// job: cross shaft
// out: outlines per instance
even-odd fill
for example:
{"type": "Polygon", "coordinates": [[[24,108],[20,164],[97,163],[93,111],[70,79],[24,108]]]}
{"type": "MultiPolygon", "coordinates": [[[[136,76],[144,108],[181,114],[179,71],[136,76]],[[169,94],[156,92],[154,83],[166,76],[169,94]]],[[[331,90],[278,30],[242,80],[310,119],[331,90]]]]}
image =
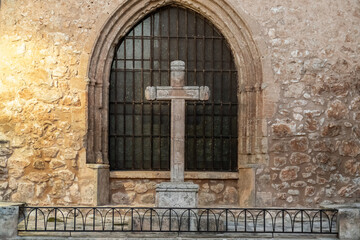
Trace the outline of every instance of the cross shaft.
{"type": "Polygon", "coordinates": [[[185,100],[208,100],[210,92],[208,86],[184,86],[185,64],[183,61],[173,61],[171,64],[171,86],[150,86],[146,88],[145,93],[146,100],[171,100],[171,149],[170,153],[171,173],[171,182],[184,182],[185,146],[185,100]]]}

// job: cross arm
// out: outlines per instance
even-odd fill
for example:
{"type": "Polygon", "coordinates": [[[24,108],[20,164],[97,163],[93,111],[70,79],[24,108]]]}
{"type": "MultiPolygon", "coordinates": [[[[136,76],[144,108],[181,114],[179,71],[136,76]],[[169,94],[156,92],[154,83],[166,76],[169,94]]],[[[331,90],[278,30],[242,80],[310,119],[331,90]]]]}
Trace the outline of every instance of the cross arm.
{"type": "Polygon", "coordinates": [[[210,95],[210,91],[208,87],[206,86],[185,86],[181,87],[163,86],[150,86],[146,88],[145,92],[145,96],[147,100],[168,100],[175,99],[196,100],[208,100],[210,95]]]}

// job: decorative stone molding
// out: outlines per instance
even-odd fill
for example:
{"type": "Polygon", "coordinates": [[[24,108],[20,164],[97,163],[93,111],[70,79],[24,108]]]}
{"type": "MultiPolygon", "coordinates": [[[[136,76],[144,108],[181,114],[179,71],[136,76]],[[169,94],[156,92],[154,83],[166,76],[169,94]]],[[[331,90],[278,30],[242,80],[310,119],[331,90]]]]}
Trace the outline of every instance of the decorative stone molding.
{"type": "MultiPolygon", "coordinates": [[[[168,171],[113,171],[111,172],[110,173],[110,178],[115,179],[170,179],[170,172],[168,171]]],[[[186,171],[185,174],[185,180],[191,180],[191,179],[195,180],[204,179],[214,180],[218,180],[227,179],[225,180],[234,179],[239,179],[239,174],[235,172],[204,172],[186,171]]]]}
{"type": "Polygon", "coordinates": [[[141,19],[151,12],[160,7],[172,4],[189,8],[199,13],[211,21],[222,33],[227,40],[231,49],[238,72],[238,99],[239,103],[238,114],[238,162],[239,168],[250,168],[266,161],[266,143],[264,147],[264,137],[266,137],[266,122],[263,118],[263,100],[262,81],[263,75],[262,58],[249,26],[255,24],[244,21],[249,17],[226,0],[211,1],[191,0],[127,0],[116,9],[103,26],[94,45],[90,58],[88,73],[89,82],[88,87],[88,119],[87,142],[87,163],[101,163],[108,164],[108,103],[109,75],[115,47],[122,37],[141,19]]]}

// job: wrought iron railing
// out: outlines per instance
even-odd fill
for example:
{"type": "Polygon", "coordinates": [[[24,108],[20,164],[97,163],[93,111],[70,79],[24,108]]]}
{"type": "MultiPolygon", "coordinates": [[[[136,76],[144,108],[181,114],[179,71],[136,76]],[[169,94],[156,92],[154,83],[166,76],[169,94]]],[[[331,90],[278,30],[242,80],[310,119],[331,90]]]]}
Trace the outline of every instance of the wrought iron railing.
{"type": "Polygon", "coordinates": [[[138,207],[134,208],[112,207],[24,207],[20,209],[20,222],[18,228],[19,231],[36,232],[208,232],[231,233],[235,232],[244,233],[284,233],[337,234],[337,209],[263,209],[251,208],[247,209],[241,208],[148,208],[138,207]]]}

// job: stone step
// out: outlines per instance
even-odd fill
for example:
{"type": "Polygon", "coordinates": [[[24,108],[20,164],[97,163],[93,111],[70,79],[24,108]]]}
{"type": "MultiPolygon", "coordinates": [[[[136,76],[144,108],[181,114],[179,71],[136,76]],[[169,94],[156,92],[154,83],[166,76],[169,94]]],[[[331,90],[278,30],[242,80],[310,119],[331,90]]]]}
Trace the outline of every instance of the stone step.
{"type": "Polygon", "coordinates": [[[334,240],[338,239],[336,236],[324,235],[323,236],[303,234],[252,234],[248,233],[244,234],[240,233],[232,234],[227,233],[225,234],[217,234],[205,233],[201,234],[195,233],[127,233],[60,233],[28,233],[28,231],[25,235],[24,233],[13,239],[45,239],[49,240],[70,239],[75,239],[96,240],[100,239],[109,240],[121,239],[138,240],[152,239],[167,240],[175,239],[173,240],[215,240],[217,239],[228,240],[226,239],[233,240],[237,239],[242,240],[267,240],[271,239],[278,240],[295,240],[293,239],[302,240],[334,240]]]}

